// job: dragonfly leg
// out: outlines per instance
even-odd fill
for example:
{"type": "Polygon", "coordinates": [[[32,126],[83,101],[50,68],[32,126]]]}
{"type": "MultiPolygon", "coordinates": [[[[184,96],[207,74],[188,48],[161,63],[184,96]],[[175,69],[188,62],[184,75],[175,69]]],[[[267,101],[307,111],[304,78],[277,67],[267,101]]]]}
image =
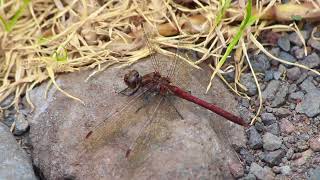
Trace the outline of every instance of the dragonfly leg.
{"type": "Polygon", "coordinates": [[[127,87],[119,92],[117,93],[127,96],[131,96],[137,92],[139,88],[139,86],[135,87],[137,88],[132,89],[128,87],[127,87]],[[130,91],[132,92],[129,92],[130,91]]]}
{"type": "Polygon", "coordinates": [[[150,92],[144,96],[144,101],[143,105],[142,105],[134,112],[137,113],[138,112],[145,107],[151,103],[151,100],[150,100],[152,96],[155,96],[159,94],[159,93],[154,94],[153,92],[150,92]]]}

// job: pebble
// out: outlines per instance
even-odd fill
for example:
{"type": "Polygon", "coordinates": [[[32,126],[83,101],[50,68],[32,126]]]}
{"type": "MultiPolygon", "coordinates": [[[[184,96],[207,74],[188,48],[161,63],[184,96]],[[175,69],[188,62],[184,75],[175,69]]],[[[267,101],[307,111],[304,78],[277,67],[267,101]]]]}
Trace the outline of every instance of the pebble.
{"type": "Polygon", "coordinates": [[[274,109],[274,114],[278,117],[280,118],[287,117],[293,113],[288,109],[286,108],[280,108],[282,107],[274,109]]]}
{"type": "Polygon", "coordinates": [[[283,118],[282,120],[281,118],[280,124],[280,128],[281,132],[287,134],[291,134],[293,131],[294,133],[295,127],[287,118],[283,118]]]}
{"type": "Polygon", "coordinates": [[[318,167],[312,168],[310,169],[308,173],[309,175],[308,180],[319,180],[320,178],[320,166],[316,166],[318,167]]]}
{"type": "Polygon", "coordinates": [[[269,81],[273,79],[274,78],[273,73],[274,75],[274,71],[272,70],[267,70],[269,71],[265,71],[264,77],[264,81],[269,81]]]}
{"type": "Polygon", "coordinates": [[[309,141],[309,145],[312,150],[316,152],[320,151],[320,136],[316,136],[316,137],[310,139],[309,141]]]}
{"type": "MultiPolygon", "coordinates": [[[[285,61],[293,63],[297,61],[295,57],[294,57],[290,54],[286,52],[282,51],[280,51],[279,58],[285,61]]],[[[285,64],[286,67],[292,67],[292,65],[289,65],[285,64]]]]}
{"type": "Polygon", "coordinates": [[[253,68],[255,72],[264,72],[269,69],[270,69],[270,62],[268,58],[265,54],[259,54],[255,56],[254,57],[251,62],[253,68]]]}
{"type": "Polygon", "coordinates": [[[275,80],[279,80],[281,77],[281,72],[277,71],[274,71],[273,73],[273,77],[275,80]]]}
{"type": "MultiPolygon", "coordinates": [[[[291,42],[296,45],[301,46],[303,45],[303,43],[296,32],[294,32],[290,34],[288,38],[290,41],[291,42]]],[[[306,31],[300,31],[301,35],[303,36],[304,40],[307,40],[309,37],[309,33],[306,31]]]]}
{"type": "Polygon", "coordinates": [[[248,129],[247,133],[248,137],[248,144],[251,149],[258,149],[262,148],[263,142],[262,144],[262,139],[260,135],[254,126],[252,126],[248,129]]]}
{"type": "Polygon", "coordinates": [[[298,59],[301,59],[305,57],[305,53],[304,48],[297,48],[299,49],[295,49],[293,52],[294,56],[298,59]]]}
{"type": "Polygon", "coordinates": [[[298,79],[299,79],[299,78],[301,74],[301,72],[300,68],[296,67],[292,67],[294,68],[291,68],[287,70],[287,77],[289,80],[294,81],[298,79]]]}
{"type": "Polygon", "coordinates": [[[320,91],[318,90],[314,90],[309,92],[304,96],[304,97],[301,102],[302,103],[298,103],[295,110],[300,113],[304,113],[305,114],[309,117],[314,117],[320,114],[320,91]]]}
{"type": "Polygon", "coordinates": [[[289,95],[289,100],[296,101],[301,101],[303,99],[304,95],[305,94],[301,91],[296,91],[298,92],[294,92],[289,95]]]}
{"type": "Polygon", "coordinates": [[[282,144],[282,140],[281,137],[279,137],[268,132],[266,132],[263,136],[263,148],[266,150],[271,151],[276,150],[280,148],[282,144]]]}
{"type": "Polygon", "coordinates": [[[313,152],[311,149],[309,149],[305,151],[299,154],[301,154],[301,157],[296,159],[292,162],[294,164],[292,165],[300,166],[304,165],[308,159],[312,156],[313,152]]]}
{"type": "Polygon", "coordinates": [[[269,152],[265,152],[264,154],[263,161],[267,163],[268,165],[272,167],[276,165],[279,165],[281,161],[281,160],[285,155],[286,154],[284,150],[280,149],[275,151],[269,152]]]}
{"type": "Polygon", "coordinates": [[[229,168],[230,172],[233,176],[235,178],[239,178],[243,176],[244,176],[244,169],[242,165],[241,166],[240,162],[230,162],[232,163],[228,163],[229,168]]]}
{"type": "Polygon", "coordinates": [[[319,56],[315,53],[313,53],[309,55],[304,58],[300,63],[310,68],[314,68],[319,66],[320,64],[320,60],[319,56]]]}
{"type": "Polygon", "coordinates": [[[292,93],[296,91],[297,89],[297,85],[295,84],[290,84],[289,89],[289,93],[292,93]]]}
{"type": "Polygon", "coordinates": [[[265,127],[266,131],[271,133],[277,136],[280,135],[280,129],[278,123],[274,123],[270,125],[265,127]]]}
{"type": "Polygon", "coordinates": [[[31,161],[23,149],[20,148],[16,142],[16,140],[12,135],[8,128],[2,123],[0,123],[0,168],[0,179],[8,179],[31,180],[36,180],[31,161]]]}
{"type": "Polygon", "coordinates": [[[291,166],[286,165],[285,166],[281,166],[280,169],[281,174],[286,175],[290,175],[292,171],[290,167],[291,166]]]}
{"type": "Polygon", "coordinates": [[[280,81],[276,80],[273,80],[269,82],[267,86],[262,93],[262,96],[263,100],[267,100],[269,101],[273,100],[275,94],[280,86],[280,81]]]}
{"type": "Polygon", "coordinates": [[[278,46],[283,50],[285,51],[289,51],[290,49],[290,42],[288,38],[289,37],[285,35],[285,36],[280,37],[277,42],[278,46]]]}
{"type": "Polygon", "coordinates": [[[20,113],[19,112],[16,116],[15,123],[15,128],[13,133],[18,136],[21,135],[26,132],[29,128],[29,124],[24,114],[20,113]]]}
{"type": "MultiPolygon", "coordinates": [[[[278,57],[279,57],[280,52],[280,48],[276,47],[275,47],[271,49],[270,52],[273,56],[278,57]]],[[[279,61],[273,60],[271,60],[271,64],[275,66],[278,66],[279,65],[279,61]]]]}
{"type": "Polygon", "coordinates": [[[310,38],[307,44],[311,46],[313,48],[319,51],[320,51],[320,41],[318,41],[314,39],[310,38]]]}
{"type": "Polygon", "coordinates": [[[299,84],[303,82],[308,76],[308,74],[306,73],[302,73],[300,77],[296,82],[296,84],[299,84]]]}
{"type": "Polygon", "coordinates": [[[276,118],[272,113],[262,113],[261,115],[261,119],[264,125],[270,125],[276,122],[277,119],[276,118]]]}
{"type": "Polygon", "coordinates": [[[287,151],[286,156],[288,160],[291,160],[293,156],[294,152],[295,151],[291,148],[290,147],[287,151]]]}
{"type": "Polygon", "coordinates": [[[274,175],[271,173],[273,172],[271,172],[266,169],[262,167],[258,164],[256,163],[252,163],[250,167],[250,173],[255,175],[257,178],[258,179],[269,180],[274,179],[274,175]]]}
{"type": "Polygon", "coordinates": [[[301,89],[307,92],[312,92],[318,90],[317,88],[313,83],[313,78],[311,77],[309,77],[305,79],[300,86],[301,89]]]}
{"type": "Polygon", "coordinates": [[[242,84],[247,88],[247,92],[249,96],[253,96],[257,94],[257,87],[255,83],[254,79],[251,73],[247,73],[242,75],[240,80],[241,84],[242,84]]]}
{"type": "Polygon", "coordinates": [[[271,107],[278,107],[284,104],[285,104],[286,100],[286,95],[287,97],[289,85],[287,83],[283,83],[285,84],[282,84],[275,95],[273,100],[271,104],[271,107]]]}

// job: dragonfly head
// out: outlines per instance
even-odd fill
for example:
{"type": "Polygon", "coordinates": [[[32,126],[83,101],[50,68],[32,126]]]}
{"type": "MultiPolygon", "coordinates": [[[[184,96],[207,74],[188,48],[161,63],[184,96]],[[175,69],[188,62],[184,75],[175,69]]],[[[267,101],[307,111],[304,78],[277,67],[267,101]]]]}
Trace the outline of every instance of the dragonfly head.
{"type": "Polygon", "coordinates": [[[131,70],[131,71],[126,74],[125,73],[124,80],[125,84],[130,88],[132,89],[136,88],[141,85],[142,78],[138,71],[134,70],[131,70]]]}

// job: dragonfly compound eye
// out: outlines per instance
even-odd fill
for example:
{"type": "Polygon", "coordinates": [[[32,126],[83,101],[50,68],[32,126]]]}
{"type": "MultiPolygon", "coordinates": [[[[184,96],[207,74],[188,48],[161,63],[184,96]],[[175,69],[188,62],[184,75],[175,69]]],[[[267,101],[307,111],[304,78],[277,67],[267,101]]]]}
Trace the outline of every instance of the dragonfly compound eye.
{"type": "Polygon", "coordinates": [[[124,79],[124,81],[129,88],[135,88],[140,85],[142,78],[138,72],[139,71],[133,70],[129,72],[130,73],[125,74],[124,79]]]}

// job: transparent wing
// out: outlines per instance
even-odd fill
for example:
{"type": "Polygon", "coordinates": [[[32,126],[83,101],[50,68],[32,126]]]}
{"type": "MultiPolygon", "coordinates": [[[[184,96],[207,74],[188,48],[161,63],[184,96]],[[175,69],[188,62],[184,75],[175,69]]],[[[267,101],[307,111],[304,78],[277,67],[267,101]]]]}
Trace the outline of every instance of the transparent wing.
{"type": "Polygon", "coordinates": [[[128,158],[132,165],[136,165],[145,161],[157,148],[161,147],[161,144],[170,138],[171,130],[168,123],[172,120],[180,119],[180,117],[172,103],[167,99],[171,97],[158,96],[157,101],[149,108],[148,117],[144,123],[141,127],[135,139],[132,143],[130,147],[130,153],[127,158],[128,158]]]}

